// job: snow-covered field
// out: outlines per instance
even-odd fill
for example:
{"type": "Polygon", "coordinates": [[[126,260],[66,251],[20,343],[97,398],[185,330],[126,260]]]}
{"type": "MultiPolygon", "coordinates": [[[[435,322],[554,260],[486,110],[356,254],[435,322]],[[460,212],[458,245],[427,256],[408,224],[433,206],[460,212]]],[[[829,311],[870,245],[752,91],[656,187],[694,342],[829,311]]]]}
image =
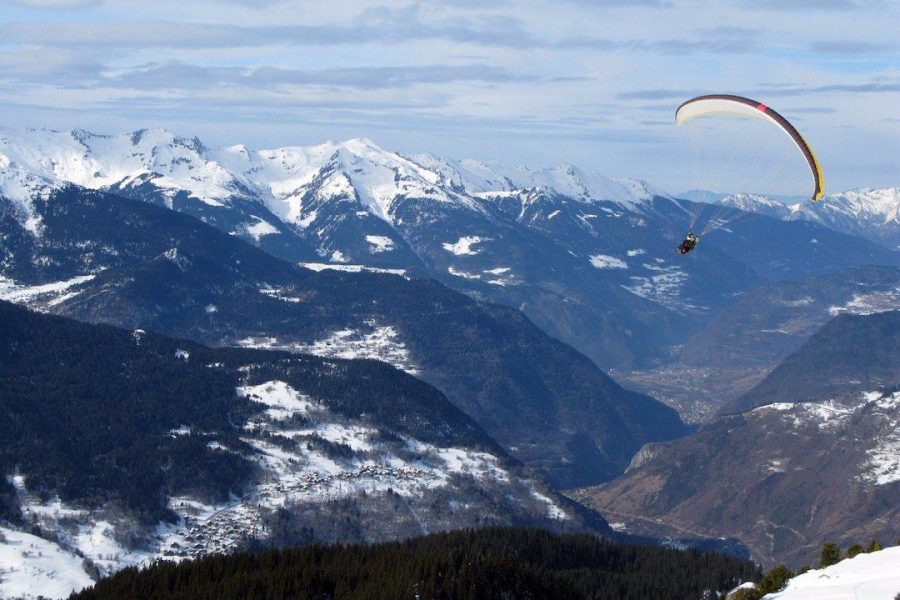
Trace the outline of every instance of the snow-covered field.
{"type": "MultiPolygon", "coordinates": [[[[309,342],[286,341],[273,337],[248,337],[237,342],[238,346],[271,350],[286,350],[292,352],[310,354],[322,357],[352,359],[359,358],[380,360],[411,374],[418,374],[419,369],[404,342],[400,341],[400,334],[391,326],[380,325],[372,321],[368,321],[357,328],[347,328],[335,331],[320,339],[309,342]]],[[[282,298],[287,301],[296,301],[289,298],[282,298]]]]}
{"type": "Polygon", "coordinates": [[[790,580],[784,591],[764,596],[765,600],[893,600],[900,591],[900,547],[892,547],[877,552],[860,554],[823,569],[811,570],[790,580]]]}
{"type": "Polygon", "coordinates": [[[257,243],[260,242],[261,238],[267,235],[278,234],[279,230],[272,224],[260,218],[256,218],[256,222],[252,224],[246,224],[244,227],[244,231],[254,239],[257,243]]]}
{"type": "Polygon", "coordinates": [[[0,598],[22,598],[30,600],[42,596],[49,598],[63,598],[74,592],[94,583],[82,566],[83,559],[48,540],[29,534],[0,526],[0,598]]]}

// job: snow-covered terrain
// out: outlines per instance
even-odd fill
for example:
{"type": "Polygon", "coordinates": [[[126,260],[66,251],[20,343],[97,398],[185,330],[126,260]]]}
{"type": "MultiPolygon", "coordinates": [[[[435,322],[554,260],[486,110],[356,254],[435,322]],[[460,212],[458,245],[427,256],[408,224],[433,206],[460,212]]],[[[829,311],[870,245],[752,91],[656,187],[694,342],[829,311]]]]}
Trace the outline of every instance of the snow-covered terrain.
{"type": "Polygon", "coordinates": [[[812,570],[791,579],[783,591],[766,595],[765,600],[893,600],[900,591],[900,546],[869,553],[863,553],[825,568],[812,570]]]}
{"type": "Polygon", "coordinates": [[[867,188],[826,195],[817,203],[806,201],[789,204],[764,196],[744,194],[729,195],[721,199],[713,197],[712,201],[741,210],[786,220],[803,220],[816,222],[836,230],[870,239],[895,250],[900,249],[900,187],[867,188]]]}
{"type": "MultiPolygon", "coordinates": [[[[282,221],[305,229],[316,223],[315,199],[356,198],[365,210],[391,224],[396,199],[406,197],[453,203],[475,209],[474,197],[480,194],[539,188],[587,201],[602,199],[630,205],[658,192],[642,181],[627,180],[616,181],[569,166],[538,170],[472,161],[455,161],[426,155],[410,158],[380,148],[368,139],[354,139],[305,147],[287,147],[268,150],[252,150],[240,145],[217,149],[206,148],[197,138],[184,138],[159,128],[114,135],[99,135],[81,130],[18,129],[0,127],[0,192],[23,202],[32,197],[35,189],[68,182],[91,189],[125,189],[150,183],[168,198],[169,207],[178,191],[186,191],[190,197],[211,206],[230,206],[235,199],[250,199],[264,205],[282,221]]],[[[256,238],[275,233],[278,229],[263,220],[250,220],[243,228],[256,238]]],[[[389,249],[380,241],[372,247],[389,249]]]]}
{"type": "MultiPolygon", "coordinates": [[[[170,497],[169,506],[180,517],[176,524],[161,523],[153,530],[136,537],[137,525],[108,508],[87,509],[68,506],[56,497],[44,502],[27,491],[22,475],[12,478],[26,522],[36,524],[56,537],[58,544],[10,529],[0,528],[0,598],[11,598],[25,593],[60,598],[91,583],[77,551],[104,575],[131,565],[145,565],[159,558],[175,560],[234,550],[249,538],[265,538],[269,533],[265,521],[276,509],[320,505],[343,499],[360,501],[386,494],[402,497],[425,534],[432,505],[440,497],[451,513],[484,515],[485,507],[477,507],[473,497],[455,491],[459,478],[481,486],[499,486],[522,510],[554,520],[569,520],[566,510],[541,490],[546,488],[532,480],[512,476],[493,454],[466,448],[442,447],[408,437],[387,435],[362,417],[356,420],[340,416],[281,380],[237,387],[236,393],[267,406],[264,411],[244,425],[241,439],[253,451],[247,456],[262,469],[257,484],[242,497],[233,497],[224,503],[211,505],[190,497],[170,497]]],[[[191,434],[191,429],[182,427],[169,432],[174,436],[191,434]]],[[[222,453],[235,451],[216,442],[211,448],[222,453]]]]}
{"type": "Polygon", "coordinates": [[[595,173],[587,172],[575,166],[567,165],[552,168],[534,169],[523,166],[511,166],[468,159],[464,160],[454,160],[426,154],[413,157],[419,163],[440,175],[446,185],[467,191],[472,194],[485,196],[494,193],[538,188],[554,191],[565,196],[582,200],[603,199],[626,204],[645,199],[659,192],[645,182],[627,179],[612,180],[595,173]]]}
{"type": "MultiPolygon", "coordinates": [[[[411,374],[417,374],[419,370],[406,346],[400,339],[399,333],[392,326],[380,325],[373,321],[368,321],[356,328],[348,328],[335,331],[324,337],[310,342],[286,341],[271,337],[261,338],[246,338],[236,342],[243,347],[273,350],[284,350],[333,358],[353,359],[358,358],[381,360],[411,374]]],[[[286,301],[295,301],[289,297],[279,297],[286,301]]]]}
{"type": "MultiPolygon", "coordinates": [[[[377,270],[433,279],[477,298],[518,308],[548,331],[607,368],[628,365],[680,342],[667,333],[679,329],[651,326],[660,319],[691,320],[711,315],[759,281],[736,275],[746,258],[731,253],[708,263],[696,260],[660,269],[652,259],[671,256],[674,232],[691,214],[686,204],[640,180],[609,178],[572,165],[540,168],[423,155],[405,156],[363,138],[259,150],[240,145],[212,149],[198,140],[157,128],[107,136],[87,132],[0,128],[0,152],[8,164],[0,172],[9,178],[17,216],[34,234],[41,230],[34,197],[68,183],[162,205],[190,215],[282,258],[314,269],[346,267],[346,271],[377,270]],[[622,302],[622,288],[651,302],[622,302]],[[496,276],[488,272],[497,266],[509,267],[515,276],[496,276]],[[723,258],[732,263],[724,273],[715,270],[723,258]],[[631,329],[632,335],[622,336],[612,323],[631,329]],[[572,327],[572,318],[588,326],[572,327]]],[[[782,208],[763,197],[733,197],[734,205],[747,210],[782,208]]],[[[791,272],[802,261],[793,253],[762,266],[791,272]]],[[[38,260],[48,260],[48,250],[38,247],[38,260]]],[[[886,192],[879,202],[889,205],[892,197],[886,192]]],[[[771,276],[756,264],[761,280],[771,276]]],[[[740,242],[748,231],[733,230],[740,242]]],[[[879,264],[890,264],[896,258],[879,258],[879,264]]],[[[752,230],[753,218],[741,222],[752,230]]]]}
{"type": "Polygon", "coordinates": [[[753,194],[740,193],[728,195],[721,200],[720,204],[741,210],[747,212],[757,213],[778,218],[786,218],[791,212],[791,208],[787,206],[783,203],[765,196],[753,194]]]}
{"type": "Polygon", "coordinates": [[[678,266],[665,264],[663,260],[658,258],[656,263],[644,263],[643,267],[649,272],[647,276],[631,276],[629,285],[621,286],[633,294],[674,309],[695,308],[692,306],[683,304],[680,300],[682,287],[689,275],[678,266]]]}
{"type": "Polygon", "coordinates": [[[900,286],[896,289],[865,293],[855,294],[849,301],[842,305],[836,305],[828,308],[828,312],[832,316],[844,313],[859,315],[867,315],[894,310],[900,310],[900,286]]]}
{"type": "Polygon", "coordinates": [[[5,599],[13,598],[31,600],[39,597],[52,598],[66,598],[73,592],[95,583],[84,569],[82,558],[52,542],[30,534],[0,526],[0,598],[5,599]]]}
{"type": "Polygon", "coordinates": [[[856,401],[846,401],[828,400],[821,402],[789,403],[775,403],[756,408],[752,412],[764,413],[774,411],[783,413],[783,419],[787,420],[795,430],[802,427],[814,426],[823,431],[837,432],[851,421],[866,413],[880,421],[879,433],[869,440],[870,446],[866,453],[867,457],[859,467],[858,480],[876,485],[886,485],[900,480],[900,392],[885,394],[881,392],[866,392],[859,395],[856,401]]]}
{"type": "Polygon", "coordinates": [[[490,240],[476,236],[465,236],[452,243],[443,243],[442,246],[446,251],[457,256],[476,255],[479,251],[473,246],[490,240]]]}
{"type": "Polygon", "coordinates": [[[370,245],[370,252],[375,253],[387,252],[394,248],[394,243],[392,239],[386,236],[374,235],[367,235],[365,239],[370,245]]]}
{"type": "Polygon", "coordinates": [[[880,485],[900,481],[900,391],[888,396],[881,396],[876,393],[866,395],[866,400],[870,402],[890,420],[888,434],[876,440],[876,445],[868,451],[869,459],[861,473],[861,479],[880,485]]]}
{"type": "Polygon", "coordinates": [[[34,235],[40,235],[40,218],[36,213],[34,207],[34,201],[39,198],[45,197],[51,192],[61,187],[60,183],[27,171],[0,152],[0,197],[6,197],[13,202],[14,215],[25,228],[34,235]]]}
{"type": "Polygon", "coordinates": [[[79,293],[76,288],[81,284],[92,280],[94,275],[82,276],[63,281],[46,284],[30,286],[18,284],[12,280],[0,275],[0,300],[24,304],[38,308],[42,303],[51,306],[63,302],[75,296],[79,293]]]}
{"type": "Polygon", "coordinates": [[[598,269],[627,269],[628,265],[626,262],[619,258],[612,256],[601,254],[589,256],[589,258],[591,265],[598,269]]]}
{"type": "Polygon", "coordinates": [[[329,270],[333,270],[357,273],[365,271],[398,275],[404,276],[406,272],[404,269],[397,269],[370,267],[362,265],[335,263],[319,263],[306,262],[298,264],[305,268],[316,271],[329,270]]]}

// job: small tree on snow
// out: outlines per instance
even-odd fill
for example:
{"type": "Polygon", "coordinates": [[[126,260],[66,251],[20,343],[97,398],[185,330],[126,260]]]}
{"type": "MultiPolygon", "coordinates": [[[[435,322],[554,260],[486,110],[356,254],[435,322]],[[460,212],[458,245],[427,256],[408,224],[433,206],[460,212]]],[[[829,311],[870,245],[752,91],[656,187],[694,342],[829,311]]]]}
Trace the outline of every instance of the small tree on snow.
{"type": "Polygon", "coordinates": [[[779,564],[764,575],[758,586],[763,595],[779,591],[784,588],[787,583],[795,574],[783,564],[779,564]]]}
{"type": "Polygon", "coordinates": [[[818,568],[823,568],[835,564],[840,561],[840,549],[837,544],[828,542],[823,545],[820,555],[820,559],[818,564],[818,568]]]}

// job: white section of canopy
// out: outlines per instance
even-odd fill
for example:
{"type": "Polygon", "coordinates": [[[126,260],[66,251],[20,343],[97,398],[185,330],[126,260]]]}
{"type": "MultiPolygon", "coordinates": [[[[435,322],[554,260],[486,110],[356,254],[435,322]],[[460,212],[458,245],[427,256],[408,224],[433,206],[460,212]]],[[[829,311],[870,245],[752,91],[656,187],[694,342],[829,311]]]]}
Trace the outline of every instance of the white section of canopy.
{"type": "Polygon", "coordinates": [[[675,118],[677,124],[682,124],[695,118],[715,114],[728,114],[751,117],[771,121],[784,131],[790,135],[777,121],[755,106],[734,100],[721,98],[710,98],[688,102],[680,107],[676,113],[675,118]]]}

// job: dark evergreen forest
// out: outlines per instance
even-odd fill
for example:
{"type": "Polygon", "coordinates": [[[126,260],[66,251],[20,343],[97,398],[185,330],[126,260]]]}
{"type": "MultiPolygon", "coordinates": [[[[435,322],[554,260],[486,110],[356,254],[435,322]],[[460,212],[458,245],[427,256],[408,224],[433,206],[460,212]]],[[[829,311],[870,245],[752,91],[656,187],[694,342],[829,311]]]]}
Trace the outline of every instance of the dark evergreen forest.
{"type": "Polygon", "coordinates": [[[403,542],[364,546],[316,546],[251,554],[216,555],[182,563],[158,562],[143,571],[131,567],[99,582],[96,586],[71,596],[70,600],[237,600],[342,599],[363,600],[417,598],[440,599],[614,599],[619,600],[716,598],[714,592],[731,589],[737,582],[760,578],[758,568],[748,561],[700,550],[681,551],[656,547],[617,544],[585,534],[559,535],[537,530],[492,528],[436,534],[403,542]]]}

